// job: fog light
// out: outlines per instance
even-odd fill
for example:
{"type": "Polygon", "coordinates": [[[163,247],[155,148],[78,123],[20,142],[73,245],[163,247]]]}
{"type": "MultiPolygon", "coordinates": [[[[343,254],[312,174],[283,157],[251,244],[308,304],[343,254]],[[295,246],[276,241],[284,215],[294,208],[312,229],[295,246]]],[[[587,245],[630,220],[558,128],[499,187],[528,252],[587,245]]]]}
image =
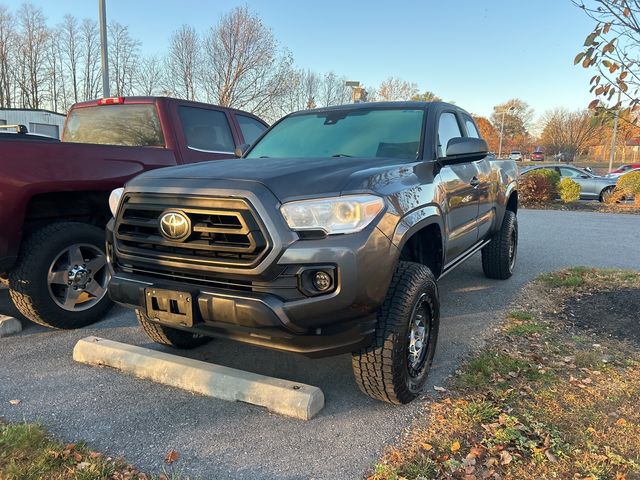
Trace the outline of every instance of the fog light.
{"type": "Polygon", "coordinates": [[[323,271],[318,271],[314,273],[313,281],[313,285],[317,290],[322,292],[328,290],[332,285],[332,280],[331,276],[327,273],[323,271]]]}

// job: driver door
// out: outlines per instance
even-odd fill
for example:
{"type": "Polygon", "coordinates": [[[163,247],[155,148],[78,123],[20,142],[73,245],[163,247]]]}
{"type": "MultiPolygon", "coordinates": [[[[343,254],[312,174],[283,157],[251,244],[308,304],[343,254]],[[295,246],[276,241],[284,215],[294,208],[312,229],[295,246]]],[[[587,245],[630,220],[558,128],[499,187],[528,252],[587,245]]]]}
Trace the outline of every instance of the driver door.
{"type": "MultiPolygon", "coordinates": [[[[447,237],[445,261],[448,264],[464,253],[477,242],[478,192],[477,188],[478,184],[477,169],[473,162],[466,162],[453,165],[444,165],[440,172],[441,183],[445,190],[447,229],[447,237]]],[[[450,139],[463,136],[458,116],[455,112],[445,111],[439,116],[437,135],[438,158],[446,157],[446,147],[450,139]]]]}

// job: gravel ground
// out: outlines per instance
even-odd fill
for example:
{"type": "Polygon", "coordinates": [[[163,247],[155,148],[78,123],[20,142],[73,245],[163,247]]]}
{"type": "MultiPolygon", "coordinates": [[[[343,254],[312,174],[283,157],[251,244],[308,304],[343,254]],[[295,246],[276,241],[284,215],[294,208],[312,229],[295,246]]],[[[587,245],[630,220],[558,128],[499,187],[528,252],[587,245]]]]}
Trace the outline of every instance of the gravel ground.
{"type": "MultiPolygon", "coordinates": [[[[23,333],[0,340],[0,415],[12,421],[37,420],[68,441],[84,440],[96,449],[112,454],[125,454],[126,459],[143,470],[158,473],[166,453],[173,448],[182,454],[174,469],[195,479],[226,478],[331,479],[360,477],[376,461],[385,445],[394,441],[428,402],[426,398],[403,407],[395,407],[371,400],[360,393],[353,382],[349,355],[317,360],[243,346],[230,341],[216,341],[188,354],[195,358],[315,385],[324,389],[327,407],[314,420],[306,422],[280,417],[253,406],[210,399],[126,376],[106,368],[96,368],[72,363],[71,352],[76,340],[89,335],[155,348],[139,330],[130,311],[115,307],[104,322],[78,331],[50,331],[25,321],[23,333]],[[9,406],[9,399],[21,399],[19,406],[9,406]]],[[[574,265],[605,267],[640,268],[640,249],[632,247],[640,234],[640,216],[576,212],[521,210],[520,215],[520,240],[518,270],[511,280],[504,282],[484,279],[478,255],[440,281],[442,314],[439,345],[429,386],[440,385],[453,372],[463,356],[479,344],[522,285],[539,273],[574,265]]],[[[0,313],[13,314],[6,290],[0,292],[0,313]]]]}

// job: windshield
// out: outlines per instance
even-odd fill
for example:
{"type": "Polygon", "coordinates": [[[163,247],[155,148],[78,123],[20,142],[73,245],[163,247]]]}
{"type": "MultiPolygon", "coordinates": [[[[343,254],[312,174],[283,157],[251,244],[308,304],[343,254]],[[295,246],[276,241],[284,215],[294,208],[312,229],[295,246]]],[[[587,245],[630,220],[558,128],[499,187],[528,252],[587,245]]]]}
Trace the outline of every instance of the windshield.
{"type": "Polygon", "coordinates": [[[367,109],[359,108],[351,110],[338,110],[298,114],[286,118],[279,123],[262,138],[248,154],[246,158],[304,158],[343,157],[390,158],[414,160],[418,157],[423,129],[424,109],[367,109]]]}
{"type": "Polygon", "coordinates": [[[65,142],[87,143],[113,145],[164,147],[164,139],[158,115],[154,104],[127,104],[123,105],[101,105],[72,109],[66,123],[63,138],[65,142]]]}

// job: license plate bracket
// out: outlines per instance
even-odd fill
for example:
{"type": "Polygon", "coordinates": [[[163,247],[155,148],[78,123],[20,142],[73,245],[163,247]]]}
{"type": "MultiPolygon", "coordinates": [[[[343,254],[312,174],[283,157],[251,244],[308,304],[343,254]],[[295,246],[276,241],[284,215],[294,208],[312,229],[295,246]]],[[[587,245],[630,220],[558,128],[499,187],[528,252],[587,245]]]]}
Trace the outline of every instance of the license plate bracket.
{"type": "Polygon", "coordinates": [[[145,293],[146,313],[149,318],[163,323],[186,327],[192,327],[194,322],[194,316],[193,297],[191,293],[179,291],[151,288],[146,288],[145,293]]]}

